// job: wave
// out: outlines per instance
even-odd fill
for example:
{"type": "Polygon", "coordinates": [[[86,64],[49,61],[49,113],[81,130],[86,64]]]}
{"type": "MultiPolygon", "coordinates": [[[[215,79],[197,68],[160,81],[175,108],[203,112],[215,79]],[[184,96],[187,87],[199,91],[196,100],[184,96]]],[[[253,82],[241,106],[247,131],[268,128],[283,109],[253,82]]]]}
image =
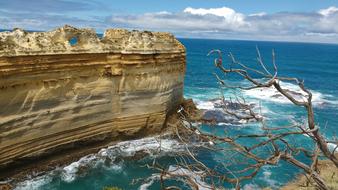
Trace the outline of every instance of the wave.
{"type": "MultiPolygon", "coordinates": [[[[243,190],[257,190],[261,189],[258,185],[251,183],[250,184],[246,184],[243,186],[243,190]]],[[[231,189],[234,190],[236,189],[231,189]]]]}
{"type": "MultiPolygon", "coordinates": [[[[222,110],[222,104],[223,104],[220,98],[214,98],[216,99],[202,100],[194,100],[195,103],[197,108],[201,110],[222,110]]],[[[270,113],[274,113],[271,110],[266,107],[261,107],[259,111],[259,112],[263,114],[270,113]]],[[[251,101],[252,102],[247,102],[247,104],[255,106],[255,102],[251,101]]]]}
{"type": "Polygon", "coordinates": [[[197,171],[193,171],[177,166],[172,165],[170,166],[169,167],[168,172],[174,175],[183,176],[188,176],[193,179],[196,183],[198,187],[199,190],[209,190],[213,189],[210,185],[206,183],[202,180],[201,175],[204,172],[197,171]]]}
{"type": "MultiPolygon", "coordinates": [[[[61,180],[67,183],[71,183],[80,175],[84,168],[94,168],[100,166],[108,161],[111,163],[110,167],[105,169],[118,171],[122,171],[123,165],[121,162],[114,162],[119,158],[133,157],[137,152],[143,152],[150,156],[159,156],[173,152],[177,152],[185,150],[185,147],[176,140],[168,138],[161,136],[157,136],[153,137],[149,137],[141,139],[121,142],[107,148],[103,148],[97,153],[88,155],[64,167],[56,169],[45,174],[40,176],[32,177],[24,181],[19,183],[15,185],[15,190],[34,190],[41,189],[45,185],[49,184],[55,177],[60,176],[61,180]]],[[[145,184],[142,189],[146,188],[145,184]]]]}
{"type": "Polygon", "coordinates": [[[71,163],[71,164],[67,166],[62,169],[61,178],[64,181],[69,183],[75,180],[78,172],[81,167],[87,167],[92,163],[97,160],[98,157],[96,155],[92,154],[90,154],[80,159],[79,161],[71,163]]]}
{"type": "Polygon", "coordinates": [[[259,177],[257,178],[265,183],[265,185],[259,185],[253,182],[254,183],[249,183],[244,185],[243,188],[243,190],[252,190],[267,189],[265,188],[272,189],[278,189],[284,184],[274,179],[272,179],[272,171],[269,169],[273,167],[271,166],[267,166],[269,167],[263,167],[262,172],[263,173],[259,174],[259,177]]]}
{"type": "Polygon", "coordinates": [[[158,174],[152,174],[152,176],[147,178],[143,184],[137,189],[140,190],[148,190],[149,187],[152,186],[155,181],[160,179],[160,175],[158,174]]]}
{"type": "Polygon", "coordinates": [[[262,175],[261,180],[265,181],[268,184],[269,188],[276,189],[282,185],[277,181],[273,179],[272,180],[271,174],[272,176],[272,172],[268,169],[270,167],[264,167],[263,170],[263,177],[262,175]]]}
{"type": "MultiPolygon", "coordinates": [[[[243,92],[246,96],[251,97],[258,99],[270,101],[280,103],[287,104],[287,103],[291,104],[292,102],[285,97],[280,93],[273,87],[269,87],[267,88],[260,88],[256,89],[246,90],[243,92]]],[[[298,85],[286,82],[281,82],[280,80],[280,84],[282,88],[282,89],[286,89],[291,94],[299,101],[306,101],[307,94],[302,90],[300,88],[298,85]]],[[[333,96],[331,95],[326,95],[319,92],[318,91],[310,90],[312,93],[312,103],[316,106],[321,106],[327,104],[337,104],[338,102],[337,100],[331,100],[333,96]]]]}
{"type": "Polygon", "coordinates": [[[335,152],[338,152],[338,148],[337,147],[338,145],[333,143],[328,143],[328,146],[330,150],[331,151],[335,150],[335,152]]]}
{"type": "MultiPolygon", "coordinates": [[[[174,176],[176,175],[179,176],[187,176],[194,180],[199,190],[209,190],[213,189],[210,185],[204,182],[201,177],[202,172],[198,171],[192,171],[182,167],[174,165],[170,165],[167,172],[174,176]]],[[[148,190],[149,187],[156,181],[160,180],[160,174],[152,174],[152,176],[148,177],[144,182],[138,189],[139,190],[148,190]]],[[[178,179],[171,178],[167,175],[165,175],[164,174],[163,179],[168,179],[177,180],[179,181],[183,179],[177,178],[178,179]]]]}
{"type": "Polygon", "coordinates": [[[34,178],[23,181],[16,185],[15,190],[37,190],[41,187],[47,184],[51,183],[53,178],[49,175],[45,175],[41,176],[35,177],[34,178]]]}
{"type": "MultiPolygon", "coordinates": [[[[253,120],[240,119],[228,113],[227,113],[226,109],[227,110],[238,113],[237,114],[237,115],[241,115],[243,116],[248,115],[248,111],[244,109],[243,110],[243,105],[235,102],[231,102],[226,100],[224,102],[219,98],[215,99],[213,99],[204,101],[200,100],[195,100],[196,107],[201,110],[202,110],[202,118],[207,121],[213,121],[217,123],[217,125],[222,126],[235,126],[239,125],[242,126],[248,124],[252,124],[253,120]]],[[[267,108],[265,107],[261,107],[261,108],[256,104],[252,102],[246,102],[245,104],[249,106],[254,110],[257,115],[257,117],[263,117],[263,115],[274,113],[267,108]]]]}
{"type": "Polygon", "coordinates": [[[215,105],[213,101],[209,100],[205,101],[203,101],[196,99],[198,100],[195,100],[196,107],[199,109],[204,110],[213,110],[215,109],[215,105]]]}
{"type": "MultiPolygon", "coordinates": [[[[220,89],[214,88],[206,88],[190,87],[186,87],[185,98],[192,98],[196,102],[199,109],[214,109],[212,103],[208,100],[216,99],[221,97],[220,89]]],[[[291,104],[293,103],[281,94],[273,87],[268,88],[260,88],[248,90],[243,90],[242,93],[247,100],[256,99],[286,104],[291,104]]],[[[324,94],[315,90],[311,90],[312,94],[312,101],[315,106],[338,105],[338,100],[333,95],[329,94],[324,94]]],[[[297,100],[304,101],[304,97],[308,95],[303,91],[302,91],[298,85],[292,83],[279,81],[282,88],[288,90],[290,94],[292,94],[297,100]]],[[[223,93],[225,97],[231,97],[233,96],[232,92],[234,91],[228,89],[224,89],[223,93]]],[[[239,82],[244,85],[248,83],[244,81],[245,82],[239,82]]]]}

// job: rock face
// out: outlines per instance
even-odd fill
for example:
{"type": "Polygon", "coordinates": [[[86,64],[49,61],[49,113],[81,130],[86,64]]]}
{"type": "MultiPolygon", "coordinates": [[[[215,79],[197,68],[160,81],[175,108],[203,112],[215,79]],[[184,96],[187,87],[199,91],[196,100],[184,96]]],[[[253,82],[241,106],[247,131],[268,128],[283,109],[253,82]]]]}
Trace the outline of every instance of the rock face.
{"type": "Polygon", "coordinates": [[[20,29],[9,32],[0,32],[0,168],[12,163],[71,147],[74,143],[109,139],[113,140],[120,137],[130,138],[143,134],[159,131],[162,127],[169,112],[175,109],[181,102],[183,98],[183,83],[185,68],[185,47],[170,34],[164,33],[130,31],[118,29],[108,29],[100,40],[94,31],[89,29],[78,29],[68,26],[63,27],[49,32],[26,32],[20,29]]]}

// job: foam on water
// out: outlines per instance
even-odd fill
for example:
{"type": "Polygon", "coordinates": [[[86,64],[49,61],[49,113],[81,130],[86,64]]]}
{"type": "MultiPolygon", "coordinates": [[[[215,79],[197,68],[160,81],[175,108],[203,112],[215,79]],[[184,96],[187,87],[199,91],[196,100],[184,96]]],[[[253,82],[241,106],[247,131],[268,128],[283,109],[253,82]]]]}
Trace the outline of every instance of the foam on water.
{"type": "Polygon", "coordinates": [[[218,122],[218,125],[223,126],[232,126],[234,124],[220,122],[219,124],[218,122]]]}
{"type": "Polygon", "coordinates": [[[200,176],[202,173],[198,171],[191,171],[187,169],[177,166],[172,165],[170,166],[169,167],[168,172],[175,175],[183,175],[188,176],[193,179],[196,183],[198,187],[199,190],[209,190],[213,188],[208,184],[204,182],[200,176]]]}
{"type": "Polygon", "coordinates": [[[330,150],[331,151],[335,150],[335,152],[338,152],[338,148],[336,148],[338,145],[333,143],[328,143],[328,146],[330,150]]]}
{"type": "MultiPolygon", "coordinates": [[[[247,96],[255,98],[274,102],[286,104],[289,103],[293,103],[281,94],[273,87],[268,87],[270,88],[260,88],[248,90],[244,90],[243,93],[247,96]]],[[[290,83],[280,81],[280,86],[281,84],[282,89],[286,89],[289,90],[293,93],[295,98],[300,101],[306,101],[306,98],[305,98],[307,94],[302,90],[300,88],[298,85],[290,83]]],[[[332,95],[325,95],[317,91],[311,90],[310,90],[312,94],[312,101],[314,105],[322,105],[326,103],[330,104],[334,104],[338,102],[337,101],[333,101],[329,99],[332,95]]]]}
{"type": "MultiPolygon", "coordinates": [[[[191,171],[187,169],[183,168],[179,166],[174,165],[170,165],[168,169],[168,172],[173,175],[178,175],[187,176],[194,180],[196,183],[198,187],[198,189],[203,190],[211,190],[212,188],[209,184],[205,183],[200,176],[200,174],[204,174],[203,173],[196,171],[191,171]]],[[[151,176],[147,178],[143,184],[137,189],[140,190],[149,190],[147,189],[155,183],[153,182],[160,180],[160,174],[152,174],[151,176]]],[[[163,179],[169,179],[170,177],[164,174],[163,179]]],[[[180,180],[179,178],[176,180],[180,180]]]]}
{"type": "Polygon", "coordinates": [[[214,104],[212,101],[206,101],[196,100],[195,103],[196,103],[196,107],[199,109],[209,110],[213,110],[215,109],[214,104]]]}
{"type": "Polygon", "coordinates": [[[261,189],[258,185],[254,184],[247,184],[243,186],[243,190],[257,190],[261,189]]]}
{"type": "MultiPolygon", "coordinates": [[[[176,152],[184,150],[184,147],[177,141],[172,139],[162,138],[159,135],[154,137],[149,137],[141,139],[121,142],[107,148],[102,149],[97,153],[88,155],[62,168],[58,168],[55,170],[51,171],[44,175],[35,177],[24,181],[17,184],[15,188],[17,190],[32,190],[39,189],[43,186],[50,183],[55,176],[60,175],[62,181],[69,183],[73,182],[78,176],[81,168],[94,168],[105,161],[108,157],[112,162],[118,157],[129,157],[133,156],[139,151],[145,152],[149,155],[153,155],[156,153],[167,154],[171,152],[176,152]]],[[[115,163],[107,169],[112,170],[121,171],[122,167],[121,163],[115,163]]],[[[141,188],[146,189],[147,185],[145,185],[141,188]]],[[[149,180],[149,186],[153,183],[149,180]]]]}
{"type": "MultiPolygon", "coordinates": [[[[215,110],[215,106],[214,103],[215,99],[220,98],[221,96],[220,90],[216,88],[206,88],[202,91],[200,87],[196,89],[191,86],[184,97],[193,98],[197,108],[204,110],[215,110]]],[[[256,99],[271,102],[286,104],[292,104],[292,102],[282,95],[273,87],[268,88],[261,88],[249,90],[243,90],[241,94],[243,94],[246,99],[252,103],[258,103],[256,99]]],[[[319,107],[327,105],[338,105],[338,100],[331,95],[323,94],[317,91],[311,90],[312,94],[312,102],[314,106],[319,106],[319,107]]],[[[301,90],[299,86],[295,84],[280,81],[280,84],[283,89],[288,89],[294,96],[298,100],[304,102],[307,94],[301,90]]],[[[270,110],[268,104],[262,105],[260,110],[262,114],[273,114],[273,111],[270,110]]],[[[229,90],[225,89],[223,93],[226,99],[234,95],[229,90]]],[[[247,82],[241,82],[243,85],[247,82]]]]}
{"type": "Polygon", "coordinates": [[[271,174],[271,171],[267,168],[269,167],[265,167],[264,169],[263,167],[263,176],[260,178],[264,181],[268,184],[269,184],[269,187],[275,189],[279,187],[280,187],[280,183],[277,181],[273,179],[271,179],[272,172],[271,174]]]}
{"type": "Polygon", "coordinates": [[[50,183],[52,181],[52,177],[48,175],[42,175],[44,176],[39,176],[25,181],[18,184],[17,185],[15,188],[15,190],[38,190],[43,186],[50,183]]]}
{"type": "Polygon", "coordinates": [[[62,169],[61,178],[63,181],[68,182],[68,183],[73,181],[76,179],[78,171],[80,167],[87,166],[91,163],[98,160],[98,157],[94,154],[90,154],[92,155],[88,155],[80,159],[79,161],[71,163],[71,164],[67,166],[62,169]]]}
{"type": "Polygon", "coordinates": [[[148,189],[155,181],[160,179],[160,175],[158,174],[152,174],[152,176],[146,179],[145,183],[144,183],[137,189],[140,190],[148,190],[148,189]]]}
{"type": "MultiPolygon", "coordinates": [[[[269,189],[279,189],[283,184],[280,182],[276,180],[272,179],[272,172],[270,170],[271,166],[267,166],[269,167],[264,167],[263,170],[262,174],[258,179],[265,182],[268,185],[269,189]]],[[[255,190],[266,189],[263,187],[258,185],[254,182],[246,184],[241,188],[244,190],[255,190]]],[[[234,188],[231,190],[235,190],[234,188]]]]}

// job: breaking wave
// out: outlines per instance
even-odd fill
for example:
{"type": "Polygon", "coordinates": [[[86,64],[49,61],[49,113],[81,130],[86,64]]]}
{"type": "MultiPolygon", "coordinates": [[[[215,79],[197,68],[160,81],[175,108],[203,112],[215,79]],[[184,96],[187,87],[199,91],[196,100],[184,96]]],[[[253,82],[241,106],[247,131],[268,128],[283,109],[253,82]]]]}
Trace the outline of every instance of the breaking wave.
{"type": "MultiPolygon", "coordinates": [[[[184,151],[184,148],[177,140],[162,138],[158,137],[151,137],[135,140],[121,142],[107,148],[101,149],[98,153],[88,155],[64,167],[58,168],[43,175],[32,177],[24,181],[16,184],[15,190],[36,190],[41,189],[51,183],[56,176],[60,178],[63,182],[70,183],[72,182],[82,175],[83,168],[90,168],[103,167],[110,171],[121,172],[125,166],[123,162],[117,161],[117,158],[130,157],[134,156],[136,153],[141,152],[145,153],[149,156],[156,156],[160,154],[166,154],[174,152],[184,151]],[[104,164],[109,161],[109,165],[104,164]]],[[[218,107],[220,94],[217,89],[211,88],[212,93],[208,93],[209,89],[204,89],[202,94],[201,89],[197,90],[199,94],[188,93],[187,98],[193,98],[194,101],[199,109],[208,110],[214,110],[221,109],[218,107]]],[[[256,89],[243,92],[251,103],[257,99],[286,104],[291,102],[283,97],[274,88],[269,88],[262,90],[256,89]]],[[[316,91],[312,91],[313,95],[313,102],[315,106],[319,106],[329,104],[338,104],[330,95],[325,95],[316,91]]],[[[198,176],[192,172],[181,168],[178,169],[171,165],[171,170],[189,175],[201,184],[200,189],[208,189],[208,185],[198,179],[198,176]]],[[[152,174],[138,188],[140,190],[146,190],[152,186],[159,178],[159,174],[152,174]]],[[[270,178],[272,172],[268,171],[264,171],[262,176],[259,180],[266,182],[272,187],[277,187],[281,184],[270,178]]],[[[302,94],[299,90],[298,86],[290,83],[281,83],[281,86],[290,90],[300,97],[302,94]]],[[[274,113],[269,108],[269,104],[264,104],[261,109],[261,114],[274,113]]],[[[258,188],[257,184],[247,184],[242,188],[249,190],[258,188]]],[[[224,126],[233,125],[227,122],[221,122],[217,125],[224,126]]],[[[333,149],[335,145],[329,144],[330,148],[333,149]]],[[[227,92],[225,92],[225,96],[228,96],[227,92]]]]}
{"type": "MultiPolygon", "coordinates": [[[[261,88],[243,91],[243,92],[246,96],[251,97],[258,99],[270,101],[280,103],[286,104],[289,103],[293,103],[281,94],[273,87],[268,87],[270,88],[261,88]]],[[[319,92],[318,91],[310,90],[312,93],[312,101],[315,106],[322,106],[328,104],[337,104],[338,102],[337,100],[332,100],[332,96],[330,95],[326,95],[319,92]]],[[[306,101],[307,94],[303,91],[301,90],[299,86],[291,83],[283,82],[279,82],[281,86],[283,89],[287,89],[289,93],[293,95],[297,100],[302,101],[306,101]]]]}
{"type": "MultiPolygon", "coordinates": [[[[94,168],[99,166],[108,161],[111,163],[108,169],[117,171],[117,172],[121,171],[123,167],[123,163],[116,161],[118,157],[119,158],[133,157],[137,153],[141,152],[145,153],[150,156],[160,155],[167,154],[172,152],[176,152],[183,151],[184,149],[183,145],[176,140],[167,138],[162,138],[158,136],[154,137],[149,137],[137,140],[126,141],[118,143],[116,145],[101,149],[98,153],[88,155],[62,168],[58,168],[43,175],[34,177],[19,183],[16,185],[15,190],[36,190],[40,189],[45,185],[49,184],[55,176],[60,176],[61,180],[65,182],[70,183],[74,181],[81,173],[84,168],[94,168]]],[[[149,179],[148,185],[144,184],[139,188],[142,190],[146,189],[153,183],[149,179]]]]}
{"type": "Polygon", "coordinates": [[[193,171],[177,166],[172,165],[170,166],[169,167],[168,172],[175,175],[183,175],[188,176],[193,179],[196,183],[196,186],[197,184],[199,190],[209,190],[213,188],[208,184],[203,181],[200,174],[204,173],[200,171],[193,171]]]}
{"type": "MultiPolygon", "coordinates": [[[[199,88],[189,88],[185,96],[187,98],[192,98],[196,104],[199,109],[207,110],[211,110],[215,109],[214,100],[221,97],[220,89],[214,88],[204,88],[203,90],[199,88]]],[[[281,94],[273,87],[268,88],[261,88],[249,90],[243,90],[242,93],[248,101],[262,100],[270,102],[275,102],[285,104],[291,104],[293,103],[281,94]]],[[[312,103],[316,106],[320,107],[328,105],[338,105],[338,100],[332,95],[328,94],[324,94],[318,91],[310,90],[312,93],[312,103]]],[[[304,98],[308,95],[303,91],[302,91],[298,85],[286,82],[280,82],[280,84],[283,89],[287,89],[289,93],[293,95],[297,100],[304,101],[304,98]]],[[[223,93],[225,98],[233,97],[233,94],[229,90],[225,89],[223,93]]],[[[263,111],[271,111],[265,107],[263,111]]]]}

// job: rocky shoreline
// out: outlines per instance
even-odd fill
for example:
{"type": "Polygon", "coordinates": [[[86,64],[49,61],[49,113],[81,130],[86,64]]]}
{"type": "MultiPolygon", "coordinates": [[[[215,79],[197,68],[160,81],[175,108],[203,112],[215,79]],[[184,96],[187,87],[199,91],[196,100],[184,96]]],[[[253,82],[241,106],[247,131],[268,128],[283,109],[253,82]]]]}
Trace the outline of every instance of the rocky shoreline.
{"type": "Polygon", "coordinates": [[[14,166],[23,166],[29,163],[39,165],[40,158],[63,155],[72,149],[76,152],[85,147],[99,147],[110,142],[133,139],[154,134],[161,130],[169,113],[176,109],[183,102],[183,84],[186,60],[185,48],[174,36],[168,33],[141,31],[129,31],[121,29],[107,29],[102,38],[98,37],[93,29],[80,29],[66,26],[47,32],[28,32],[18,28],[12,31],[0,32],[0,111],[1,115],[0,124],[0,176],[14,171],[14,166]],[[75,42],[71,43],[74,38],[75,42]]]}
{"type": "Polygon", "coordinates": [[[167,119],[183,101],[183,85],[186,62],[186,49],[172,34],[161,32],[137,31],[130,31],[122,29],[107,29],[102,37],[98,37],[95,30],[85,28],[81,29],[66,25],[51,31],[43,32],[30,32],[17,28],[12,31],[6,31],[0,32],[0,114],[0,180],[13,182],[21,180],[30,174],[39,175],[56,167],[62,167],[86,155],[97,152],[102,148],[127,140],[136,139],[162,133],[167,119]]]}
{"type": "MultiPolygon", "coordinates": [[[[55,152],[52,154],[41,157],[21,163],[16,165],[12,165],[10,170],[4,170],[0,171],[0,190],[8,190],[12,189],[17,184],[26,180],[40,176],[44,175],[49,172],[69,165],[88,155],[93,154],[97,154],[100,150],[117,145],[117,144],[125,142],[129,140],[152,137],[157,137],[175,139],[174,133],[171,128],[173,124],[176,124],[179,119],[178,109],[169,113],[165,123],[164,127],[157,131],[155,131],[140,133],[133,137],[128,136],[126,137],[120,137],[120,139],[115,139],[115,142],[108,139],[104,141],[98,141],[95,143],[85,143],[85,142],[74,144],[72,148],[68,149],[63,149],[59,152],[55,152]]],[[[196,107],[194,103],[191,99],[187,99],[189,100],[184,100],[180,107],[184,109],[189,115],[193,117],[196,122],[201,121],[201,112],[196,107]]],[[[130,157],[126,157],[126,159],[139,159],[145,156],[141,151],[130,157]]]]}

